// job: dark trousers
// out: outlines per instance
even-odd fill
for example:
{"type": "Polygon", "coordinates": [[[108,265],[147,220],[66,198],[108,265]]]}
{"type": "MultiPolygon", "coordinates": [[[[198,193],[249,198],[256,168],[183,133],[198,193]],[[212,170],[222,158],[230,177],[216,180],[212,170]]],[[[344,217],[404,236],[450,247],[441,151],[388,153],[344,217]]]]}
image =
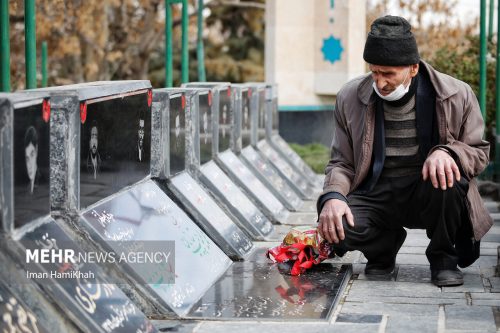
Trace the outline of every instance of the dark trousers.
{"type": "Polygon", "coordinates": [[[451,269],[456,267],[458,259],[455,243],[457,232],[467,212],[465,203],[468,187],[468,183],[464,180],[455,183],[453,187],[446,190],[435,189],[429,180],[423,182],[422,177],[420,174],[414,176],[395,178],[381,178],[372,191],[364,194],[354,192],[347,197],[350,208],[354,216],[354,227],[348,226],[344,218],[345,239],[338,246],[339,254],[345,251],[358,250],[362,252],[371,264],[388,265],[393,262],[406,232],[403,227],[414,229],[425,229],[430,242],[426,250],[426,254],[432,269],[451,269]]]}

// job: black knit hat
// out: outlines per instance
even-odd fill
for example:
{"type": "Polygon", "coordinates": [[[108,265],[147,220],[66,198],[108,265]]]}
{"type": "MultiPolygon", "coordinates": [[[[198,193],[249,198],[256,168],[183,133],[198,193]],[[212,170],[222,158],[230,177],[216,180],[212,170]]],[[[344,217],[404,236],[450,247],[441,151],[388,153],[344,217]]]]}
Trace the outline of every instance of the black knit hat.
{"type": "Polygon", "coordinates": [[[411,31],[411,26],[408,21],[401,17],[388,15],[377,19],[372,23],[371,28],[366,41],[363,56],[364,60],[370,64],[385,66],[398,66],[409,65],[418,63],[420,58],[415,38],[411,31]]]}

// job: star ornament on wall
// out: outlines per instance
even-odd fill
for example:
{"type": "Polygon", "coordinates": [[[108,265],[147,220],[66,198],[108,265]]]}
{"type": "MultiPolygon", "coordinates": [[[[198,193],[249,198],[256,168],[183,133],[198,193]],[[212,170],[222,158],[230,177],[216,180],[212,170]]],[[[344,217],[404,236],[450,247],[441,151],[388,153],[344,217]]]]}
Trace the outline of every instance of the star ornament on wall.
{"type": "Polygon", "coordinates": [[[324,39],[323,40],[323,45],[321,50],[323,54],[325,62],[326,61],[328,61],[333,64],[337,61],[340,61],[343,50],[340,39],[335,38],[332,34],[328,38],[324,39]]]}

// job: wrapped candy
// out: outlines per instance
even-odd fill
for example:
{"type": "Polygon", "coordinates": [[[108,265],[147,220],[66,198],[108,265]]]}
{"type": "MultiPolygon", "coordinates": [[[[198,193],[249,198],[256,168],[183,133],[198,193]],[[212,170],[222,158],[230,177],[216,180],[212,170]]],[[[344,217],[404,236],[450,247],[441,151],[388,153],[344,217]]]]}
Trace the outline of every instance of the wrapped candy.
{"type": "Polygon", "coordinates": [[[269,249],[266,254],[269,259],[282,265],[279,266],[281,270],[295,276],[304,273],[306,270],[328,258],[334,256],[333,248],[329,243],[320,236],[315,227],[309,226],[298,226],[292,228],[285,237],[282,243],[278,246],[269,249]]]}

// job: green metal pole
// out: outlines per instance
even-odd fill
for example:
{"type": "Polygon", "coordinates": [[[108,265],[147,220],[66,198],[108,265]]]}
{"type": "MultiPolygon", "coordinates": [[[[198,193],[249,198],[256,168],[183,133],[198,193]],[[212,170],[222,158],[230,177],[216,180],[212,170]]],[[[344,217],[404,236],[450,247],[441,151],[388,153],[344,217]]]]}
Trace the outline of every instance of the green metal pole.
{"type": "Polygon", "coordinates": [[[494,21],[493,23],[494,13],[494,0],[490,0],[489,3],[489,16],[488,35],[488,39],[490,42],[493,36],[493,27],[494,21]]]}
{"type": "Polygon", "coordinates": [[[0,51],[0,91],[6,92],[10,92],[10,52],[9,29],[9,0],[0,0],[0,44],[1,42],[0,51]]]}
{"type": "Polygon", "coordinates": [[[35,0],[25,0],[25,41],[26,75],[26,89],[31,89],[36,88],[36,29],[35,6],[35,0]]]}
{"type": "Polygon", "coordinates": [[[188,38],[188,29],[189,21],[188,12],[188,5],[187,0],[183,0],[182,3],[182,58],[181,62],[182,72],[182,83],[186,83],[189,82],[189,61],[188,38]]]}
{"type": "Polygon", "coordinates": [[[480,5],[480,62],[479,67],[480,71],[479,100],[480,107],[485,125],[487,120],[486,107],[486,55],[487,51],[486,34],[486,0],[481,0],[480,5]]]}
{"type": "Polygon", "coordinates": [[[173,87],[173,50],[172,52],[173,47],[172,42],[172,12],[171,5],[169,0],[165,0],[166,21],[165,26],[165,41],[166,45],[165,56],[165,87],[173,87]]]}
{"type": "Polygon", "coordinates": [[[48,51],[47,42],[43,40],[42,45],[42,60],[41,58],[42,64],[42,81],[41,86],[43,87],[47,87],[48,83],[48,51]]]}
{"type": "Polygon", "coordinates": [[[198,0],[198,10],[197,17],[198,23],[197,21],[198,29],[197,48],[198,70],[198,79],[201,83],[206,81],[206,76],[204,59],[204,55],[203,32],[203,12],[204,0],[198,0]]]}
{"type": "MultiPolygon", "coordinates": [[[[496,129],[495,152],[495,173],[496,181],[498,181],[500,176],[500,42],[500,19],[497,19],[497,34],[496,65],[496,123],[495,127],[496,129]]],[[[500,18],[500,4],[500,0],[498,0],[497,17],[500,18]]]]}

